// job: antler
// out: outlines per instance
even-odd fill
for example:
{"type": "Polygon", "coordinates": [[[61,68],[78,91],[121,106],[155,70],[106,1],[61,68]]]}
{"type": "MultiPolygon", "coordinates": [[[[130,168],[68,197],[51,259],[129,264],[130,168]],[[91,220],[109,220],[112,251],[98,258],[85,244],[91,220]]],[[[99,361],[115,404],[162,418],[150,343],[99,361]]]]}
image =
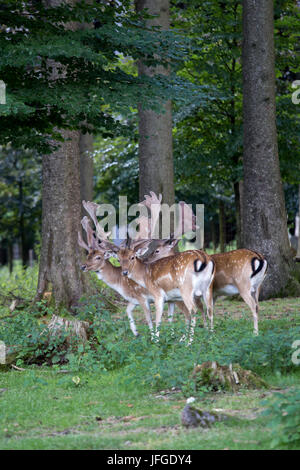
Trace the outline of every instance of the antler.
{"type": "Polygon", "coordinates": [[[82,237],[81,231],[78,231],[78,244],[87,251],[89,251],[89,247],[88,246],[84,241],[82,237]]]}
{"type": "Polygon", "coordinates": [[[99,205],[93,202],[87,201],[87,202],[83,200],[82,202],[83,206],[93,221],[96,228],[96,232],[98,237],[102,240],[107,240],[112,232],[105,232],[104,230],[99,223],[97,219],[96,212],[99,206],[99,205]]]}
{"type": "Polygon", "coordinates": [[[96,248],[94,233],[90,225],[90,222],[87,216],[84,216],[81,222],[83,228],[86,232],[87,236],[88,249],[91,249],[96,248]]]}
{"type": "Polygon", "coordinates": [[[134,240],[142,240],[151,239],[160,213],[162,196],[163,195],[159,194],[158,198],[153,191],[150,191],[150,196],[145,194],[145,200],[138,204],[144,205],[150,210],[151,218],[142,216],[137,219],[140,226],[140,230],[138,235],[134,240]]]}
{"type": "Polygon", "coordinates": [[[174,231],[174,233],[171,238],[175,239],[179,238],[186,233],[190,231],[194,231],[197,229],[196,222],[196,217],[193,212],[192,208],[189,207],[184,201],[180,201],[179,204],[180,209],[179,216],[179,221],[174,231]]]}
{"type": "Polygon", "coordinates": [[[96,211],[99,206],[98,204],[88,201],[81,201],[86,211],[88,212],[94,223],[96,228],[96,235],[92,230],[89,225],[89,220],[86,215],[82,220],[83,227],[87,232],[89,246],[91,242],[91,247],[98,250],[105,251],[111,251],[115,253],[120,249],[115,244],[108,241],[107,239],[111,232],[105,232],[99,223],[96,216],[96,211]]]}

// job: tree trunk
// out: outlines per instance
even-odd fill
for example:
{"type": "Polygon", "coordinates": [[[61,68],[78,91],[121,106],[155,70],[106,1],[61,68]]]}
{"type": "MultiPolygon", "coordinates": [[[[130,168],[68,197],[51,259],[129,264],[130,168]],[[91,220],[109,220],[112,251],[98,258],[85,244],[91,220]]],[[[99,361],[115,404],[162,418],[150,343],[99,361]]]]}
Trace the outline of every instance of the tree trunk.
{"type": "MultiPolygon", "coordinates": [[[[80,131],[59,130],[65,141],[61,144],[55,143],[61,146],[51,154],[43,156],[42,171],[43,186],[42,191],[42,243],[39,270],[38,285],[36,299],[40,300],[47,289],[52,291],[51,297],[58,308],[62,307],[69,308],[77,304],[81,296],[89,290],[89,278],[83,274],[80,268],[82,254],[79,248],[77,238],[80,227],[81,209],[80,165],[80,131]]],[[[52,69],[51,80],[56,80],[58,76],[58,63],[48,58],[49,67],[52,69]]],[[[74,30],[80,27],[79,23],[69,22],[65,24],[66,29],[74,30]]],[[[45,0],[46,5],[57,6],[61,4],[63,0],[45,0]]],[[[77,0],[66,0],[71,6],[77,0]]],[[[63,75],[68,74],[67,69],[63,70],[63,75]]]]}
{"type": "Polygon", "coordinates": [[[267,298],[275,295],[286,285],[292,264],[291,253],[289,245],[284,197],[279,167],[276,124],[275,91],[274,38],[273,0],[243,0],[243,108],[244,130],[244,148],[243,169],[244,169],[242,222],[243,232],[242,242],[244,247],[256,250],[265,255],[269,263],[268,273],[262,287],[262,298],[267,298]]]}
{"type": "Polygon", "coordinates": [[[210,222],[211,236],[212,244],[214,253],[215,251],[216,253],[217,242],[216,225],[213,217],[210,222]]]}
{"type": "Polygon", "coordinates": [[[26,268],[27,262],[26,250],[25,241],[25,237],[24,218],[23,197],[23,184],[22,180],[18,182],[19,194],[19,230],[20,240],[21,256],[22,266],[26,268]]]}
{"type": "MultiPolygon", "coordinates": [[[[162,193],[164,203],[170,204],[174,204],[174,175],[173,158],[172,135],[172,109],[171,100],[161,104],[165,112],[158,114],[150,110],[144,110],[140,104],[138,108],[139,122],[139,164],[140,180],[139,191],[141,200],[151,191],[157,193],[162,193]]],[[[155,19],[147,20],[147,26],[158,25],[164,30],[170,29],[170,21],[169,0],[135,0],[137,12],[141,11],[146,8],[149,14],[158,15],[155,19]]],[[[160,66],[154,67],[146,67],[141,61],[139,64],[139,75],[145,75],[152,76],[156,73],[166,75],[169,73],[167,69],[160,66]]]]}
{"type": "MultiPolygon", "coordinates": [[[[85,134],[80,133],[79,141],[80,159],[80,188],[81,200],[92,201],[93,199],[93,178],[94,168],[92,155],[93,149],[93,136],[87,133],[85,134]]],[[[87,215],[82,206],[81,210],[83,215],[87,215]]]]}
{"type": "Polygon", "coordinates": [[[235,206],[236,216],[236,236],[237,248],[241,248],[241,207],[240,186],[240,182],[235,182],[234,185],[235,206]]]}
{"type": "Polygon", "coordinates": [[[81,209],[80,190],[79,131],[61,131],[65,140],[59,149],[49,155],[44,155],[42,168],[43,178],[42,201],[42,240],[37,295],[37,299],[41,298],[51,282],[52,297],[58,307],[63,306],[69,308],[77,303],[82,294],[87,290],[88,280],[80,269],[81,261],[80,250],[77,241],[77,235],[80,225],[81,209]]]}
{"type": "Polygon", "coordinates": [[[298,246],[297,250],[296,259],[298,261],[300,261],[300,183],[299,185],[299,189],[298,206],[299,204],[298,213],[298,246]]]}
{"type": "Polygon", "coordinates": [[[226,225],[225,210],[225,206],[223,201],[219,199],[219,241],[220,251],[221,253],[225,252],[226,246],[226,225]]]}
{"type": "Polygon", "coordinates": [[[7,256],[9,268],[9,271],[10,275],[12,274],[13,270],[13,246],[11,241],[8,242],[7,251],[7,256]]]}

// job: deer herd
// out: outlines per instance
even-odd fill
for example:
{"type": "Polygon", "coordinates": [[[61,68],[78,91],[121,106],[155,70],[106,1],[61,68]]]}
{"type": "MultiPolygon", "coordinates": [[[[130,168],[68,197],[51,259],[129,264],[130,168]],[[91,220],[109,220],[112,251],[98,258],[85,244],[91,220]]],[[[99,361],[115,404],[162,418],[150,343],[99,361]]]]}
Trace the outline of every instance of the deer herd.
{"type": "MultiPolygon", "coordinates": [[[[116,291],[128,302],[126,310],[132,332],[136,337],[138,334],[132,312],[137,305],[142,308],[153,339],[157,340],[165,303],[168,303],[168,321],[172,323],[175,304],[184,315],[189,334],[189,345],[193,339],[197,311],[201,310],[204,326],[207,327],[206,314],[212,331],[213,329],[214,300],[217,296],[239,294],[252,311],[254,326],[254,333],[258,335],[258,301],[260,289],[267,270],[267,260],[260,254],[250,249],[241,249],[210,255],[201,250],[190,250],[179,252],[176,249],[181,233],[177,226],[169,239],[151,239],[151,229],[159,219],[161,199],[151,192],[142,203],[151,211],[152,220],[141,216],[139,220],[140,231],[138,237],[125,239],[119,246],[107,240],[110,234],[104,231],[97,219],[96,213],[99,206],[92,202],[82,202],[94,225],[93,230],[90,219],[86,216],[80,221],[86,234],[86,243],[78,231],[78,244],[88,252],[85,264],[81,267],[84,272],[94,271],[103,282],[116,291]],[[152,322],[150,306],[153,302],[155,309],[155,328],[152,322]],[[108,260],[112,257],[118,258],[120,266],[115,266],[108,260]],[[202,299],[205,305],[204,311],[202,299]]],[[[187,220],[186,226],[193,230],[195,226],[195,218],[190,207],[181,201],[180,206],[187,220]]]]}

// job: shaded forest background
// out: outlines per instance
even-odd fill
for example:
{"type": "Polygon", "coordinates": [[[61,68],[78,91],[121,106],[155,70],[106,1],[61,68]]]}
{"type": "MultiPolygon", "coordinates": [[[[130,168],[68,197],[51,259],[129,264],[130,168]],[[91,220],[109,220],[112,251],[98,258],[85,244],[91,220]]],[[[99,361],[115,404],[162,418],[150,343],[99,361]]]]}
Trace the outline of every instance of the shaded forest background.
{"type": "MultiPolygon", "coordinates": [[[[215,251],[245,246],[259,250],[279,261],[266,296],[275,295],[286,286],[296,268],[292,261],[296,254],[295,219],[299,207],[300,155],[300,107],[292,102],[293,82],[299,79],[299,6],[293,0],[275,0],[263,0],[259,15],[267,11],[258,41],[268,51],[275,46],[275,63],[268,63],[275,80],[277,136],[273,136],[274,149],[278,145],[281,181],[272,190],[268,177],[268,155],[262,160],[261,181],[252,188],[244,188],[245,166],[256,151],[242,145],[256,117],[243,114],[253,99],[253,76],[264,76],[271,96],[264,96],[265,91],[257,80],[257,93],[264,101],[261,142],[268,138],[265,132],[272,124],[272,116],[268,114],[273,97],[272,78],[265,66],[263,49],[260,62],[257,58],[246,68],[248,53],[245,40],[255,33],[254,16],[247,18],[246,11],[252,8],[251,1],[178,1],[156,0],[81,2],[48,0],[43,2],[4,1],[1,6],[0,77],[6,84],[6,104],[0,105],[1,120],[0,199],[0,262],[13,268],[14,249],[18,251],[24,267],[36,260],[40,263],[37,299],[53,288],[56,304],[72,305],[90,288],[79,267],[82,254],[77,245],[82,199],[118,205],[118,195],[127,195],[129,204],[136,203],[149,189],[162,193],[165,202],[205,203],[205,248],[215,251]],[[243,193],[249,189],[246,201],[252,201],[251,190],[260,202],[260,208],[265,214],[271,244],[264,244],[264,235],[248,218],[243,193]],[[285,206],[277,219],[272,210],[283,187],[285,206]],[[292,246],[288,243],[288,229],[292,246]]],[[[259,144],[257,140],[257,154],[260,161],[259,144]]],[[[275,163],[277,150],[272,150],[275,163]]]]}

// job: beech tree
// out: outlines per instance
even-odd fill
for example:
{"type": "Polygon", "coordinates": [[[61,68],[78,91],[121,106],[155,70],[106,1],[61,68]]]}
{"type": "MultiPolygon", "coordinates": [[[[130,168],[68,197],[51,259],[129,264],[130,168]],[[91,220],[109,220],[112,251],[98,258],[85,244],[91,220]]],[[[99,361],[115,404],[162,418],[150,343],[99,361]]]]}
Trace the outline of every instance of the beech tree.
{"type": "Polygon", "coordinates": [[[94,168],[92,155],[93,149],[93,136],[89,133],[84,134],[80,132],[79,140],[80,162],[80,185],[81,199],[84,200],[89,201],[93,200],[93,178],[94,168]]]}
{"type": "Polygon", "coordinates": [[[52,291],[57,306],[69,307],[76,304],[83,293],[87,291],[87,278],[80,269],[81,259],[80,251],[77,240],[77,233],[80,226],[81,208],[80,185],[80,166],[79,131],[62,131],[62,135],[65,141],[54,153],[43,155],[43,163],[42,216],[42,242],[39,271],[37,298],[40,298],[48,288],[52,291]]]}
{"type": "MultiPolygon", "coordinates": [[[[145,109],[141,103],[138,105],[139,125],[139,188],[140,200],[151,191],[162,194],[164,203],[174,204],[174,172],[173,157],[172,134],[172,107],[171,100],[161,102],[162,111],[158,113],[152,110],[145,109]]],[[[170,11],[169,0],[135,0],[136,9],[139,13],[145,9],[149,15],[156,15],[145,22],[148,27],[158,26],[163,30],[168,30],[170,27],[170,11]]],[[[150,67],[144,64],[143,60],[139,60],[139,76],[167,75],[169,72],[167,67],[160,66],[150,67]]]]}
{"type": "Polygon", "coordinates": [[[69,307],[76,303],[86,288],[86,279],[80,271],[80,253],[77,244],[77,232],[80,228],[81,204],[81,192],[87,195],[83,177],[80,184],[80,132],[98,132],[108,136],[116,135],[124,127],[114,116],[125,111],[138,102],[147,107],[153,107],[158,101],[157,95],[165,94],[168,87],[162,80],[147,77],[147,93],[142,93],[144,83],[143,79],[120,69],[119,64],[120,54],[129,55],[136,61],[145,56],[154,67],[162,60],[168,60],[169,46],[172,52],[172,41],[159,32],[145,30],[143,22],[130,8],[130,0],[121,3],[91,1],[84,2],[52,0],[25,3],[19,0],[8,0],[1,3],[0,14],[1,33],[0,38],[1,55],[0,72],[6,83],[6,102],[0,109],[1,119],[0,138],[3,145],[10,143],[15,147],[35,148],[43,157],[43,206],[42,241],[37,298],[42,297],[45,290],[51,288],[55,304],[69,307]]]}
{"type": "Polygon", "coordinates": [[[243,0],[243,119],[244,139],[243,168],[244,174],[242,219],[242,239],[244,247],[262,252],[266,257],[269,263],[269,269],[262,288],[262,298],[274,296],[287,284],[292,266],[292,256],[288,238],[286,213],[279,164],[276,123],[275,90],[274,31],[274,21],[273,0],[243,0]]]}

